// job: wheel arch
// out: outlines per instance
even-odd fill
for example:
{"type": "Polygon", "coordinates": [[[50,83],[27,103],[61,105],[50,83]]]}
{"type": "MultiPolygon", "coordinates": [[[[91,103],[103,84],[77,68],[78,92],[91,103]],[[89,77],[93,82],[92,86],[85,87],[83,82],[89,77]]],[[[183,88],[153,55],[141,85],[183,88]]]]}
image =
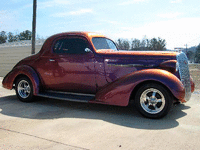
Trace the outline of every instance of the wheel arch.
{"type": "Polygon", "coordinates": [[[153,83],[158,84],[162,86],[168,91],[171,96],[173,100],[177,100],[177,99],[174,95],[169,88],[170,87],[168,87],[164,84],[161,82],[154,80],[145,80],[147,81],[143,81],[136,85],[132,91],[130,97],[129,101],[129,105],[132,105],[134,103],[135,97],[136,94],[140,87],[145,86],[143,85],[153,83]]]}
{"type": "Polygon", "coordinates": [[[19,79],[24,77],[29,79],[31,82],[31,80],[27,75],[23,74],[18,74],[15,78],[13,82],[13,88],[15,88],[16,84],[16,83],[19,79]]]}
{"type": "Polygon", "coordinates": [[[23,66],[19,66],[15,68],[10,72],[7,74],[3,81],[3,86],[8,89],[12,89],[14,86],[17,80],[22,77],[26,77],[29,78],[32,83],[33,87],[33,93],[34,95],[38,95],[40,86],[40,80],[39,76],[35,70],[31,67],[27,65],[21,65],[23,66]]]}
{"type": "Polygon", "coordinates": [[[26,66],[22,69],[27,71],[25,71],[19,75],[23,76],[27,76],[30,80],[32,82],[33,88],[33,93],[34,95],[38,95],[39,94],[40,84],[40,82],[41,84],[40,79],[37,73],[33,68],[29,66],[26,66]]]}

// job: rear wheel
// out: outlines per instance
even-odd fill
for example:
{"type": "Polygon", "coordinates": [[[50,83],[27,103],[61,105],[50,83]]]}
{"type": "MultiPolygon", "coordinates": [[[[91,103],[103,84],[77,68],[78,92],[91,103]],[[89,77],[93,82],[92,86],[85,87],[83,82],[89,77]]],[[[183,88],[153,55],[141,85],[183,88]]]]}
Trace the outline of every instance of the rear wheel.
{"type": "Polygon", "coordinates": [[[135,101],[136,107],[140,113],[146,117],[151,118],[160,118],[166,116],[169,111],[172,105],[172,99],[170,94],[166,88],[159,84],[154,83],[151,83],[144,85],[139,88],[135,96],[135,101]]]}
{"type": "Polygon", "coordinates": [[[29,78],[25,77],[22,77],[18,79],[15,85],[17,87],[15,88],[16,94],[17,96],[20,101],[25,102],[32,102],[33,100],[33,87],[31,82],[29,78]]]}

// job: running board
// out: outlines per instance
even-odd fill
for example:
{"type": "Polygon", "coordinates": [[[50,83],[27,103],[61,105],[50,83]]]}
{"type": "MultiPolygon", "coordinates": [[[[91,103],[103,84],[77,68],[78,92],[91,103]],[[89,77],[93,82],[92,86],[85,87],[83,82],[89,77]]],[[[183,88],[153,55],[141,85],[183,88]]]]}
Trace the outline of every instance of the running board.
{"type": "Polygon", "coordinates": [[[51,98],[56,99],[69,101],[80,102],[88,103],[90,100],[94,100],[95,99],[95,95],[90,94],[86,94],[72,93],[56,92],[51,92],[47,91],[49,92],[43,92],[38,94],[38,96],[49,98],[51,98]]]}

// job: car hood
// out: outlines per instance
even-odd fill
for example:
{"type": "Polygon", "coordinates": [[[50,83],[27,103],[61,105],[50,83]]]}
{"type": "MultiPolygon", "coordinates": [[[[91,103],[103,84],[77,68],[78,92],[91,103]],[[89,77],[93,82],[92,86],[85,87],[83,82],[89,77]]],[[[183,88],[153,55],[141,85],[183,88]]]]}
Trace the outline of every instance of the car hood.
{"type": "Polygon", "coordinates": [[[155,56],[160,57],[172,57],[176,58],[177,53],[178,54],[177,52],[163,51],[127,51],[121,50],[117,51],[109,49],[102,49],[104,50],[99,50],[98,49],[97,54],[104,55],[113,55],[117,56],[115,55],[122,56],[134,56],[141,57],[139,56],[144,57],[157,57],[155,56]]]}

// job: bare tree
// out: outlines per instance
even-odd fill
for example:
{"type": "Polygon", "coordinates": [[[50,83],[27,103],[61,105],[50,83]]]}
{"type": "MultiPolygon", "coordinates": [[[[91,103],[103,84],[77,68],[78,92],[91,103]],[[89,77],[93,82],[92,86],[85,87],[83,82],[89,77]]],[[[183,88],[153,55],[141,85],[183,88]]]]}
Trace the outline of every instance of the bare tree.
{"type": "Polygon", "coordinates": [[[118,47],[118,49],[123,50],[129,50],[130,48],[130,44],[128,40],[122,39],[118,39],[116,43],[118,47]]]}
{"type": "Polygon", "coordinates": [[[165,39],[162,39],[158,37],[156,40],[156,38],[152,38],[150,41],[150,50],[166,50],[166,43],[165,39]]]}

